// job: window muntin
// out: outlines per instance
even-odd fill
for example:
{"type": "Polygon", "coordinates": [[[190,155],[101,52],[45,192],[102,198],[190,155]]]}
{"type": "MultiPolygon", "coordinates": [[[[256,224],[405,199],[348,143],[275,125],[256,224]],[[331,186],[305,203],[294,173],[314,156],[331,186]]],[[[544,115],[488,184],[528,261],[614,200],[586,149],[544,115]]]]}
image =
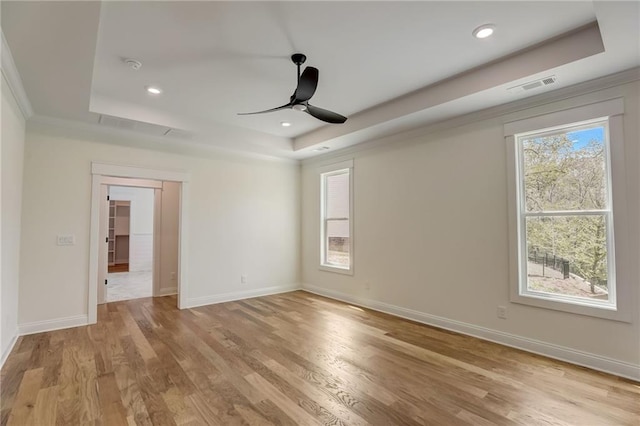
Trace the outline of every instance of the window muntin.
{"type": "Polygon", "coordinates": [[[613,225],[610,183],[608,145],[608,120],[602,119],[516,135],[519,161],[518,224],[521,237],[519,295],[612,309],[616,308],[613,250],[613,225]]]}
{"type": "Polygon", "coordinates": [[[352,268],[351,183],[351,168],[341,168],[338,170],[334,170],[321,174],[322,196],[322,221],[321,266],[329,268],[349,272],[352,268]]]}

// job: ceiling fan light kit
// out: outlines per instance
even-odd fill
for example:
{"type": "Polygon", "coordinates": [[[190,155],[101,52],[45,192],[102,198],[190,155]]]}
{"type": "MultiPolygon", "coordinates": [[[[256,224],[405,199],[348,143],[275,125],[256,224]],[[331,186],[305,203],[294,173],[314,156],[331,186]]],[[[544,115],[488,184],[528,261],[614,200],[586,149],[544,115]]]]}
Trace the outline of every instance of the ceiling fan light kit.
{"type": "Polygon", "coordinates": [[[310,105],[308,102],[314,94],[318,85],[319,72],[317,68],[311,67],[306,67],[302,73],[300,72],[301,66],[306,60],[306,56],[301,53],[296,53],[291,56],[292,61],[297,67],[297,86],[293,94],[291,95],[289,103],[278,107],[262,111],[247,113],[239,113],[239,115],[249,115],[273,112],[285,109],[292,109],[298,111],[305,112],[319,120],[334,124],[343,124],[348,118],[337,113],[310,105]]]}

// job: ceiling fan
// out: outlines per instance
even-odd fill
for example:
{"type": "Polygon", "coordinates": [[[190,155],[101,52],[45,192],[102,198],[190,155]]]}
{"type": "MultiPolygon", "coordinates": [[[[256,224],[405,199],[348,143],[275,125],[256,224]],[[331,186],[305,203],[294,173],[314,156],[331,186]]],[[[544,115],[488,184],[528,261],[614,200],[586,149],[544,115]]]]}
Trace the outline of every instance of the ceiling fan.
{"type": "Polygon", "coordinates": [[[290,58],[297,67],[298,84],[293,94],[291,95],[289,103],[278,107],[262,111],[247,113],[238,113],[238,115],[247,115],[267,113],[287,109],[293,109],[299,111],[303,111],[318,119],[329,123],[340,124],[345,122],[347,118],[337,113],[308,104],[309,99],[314,95],[318,84],[319,72],[317,68],[307,66],[301,75],[300,71],[300,67],[306,60],[306,55],[299,53],[295,53],[290,58]]]}

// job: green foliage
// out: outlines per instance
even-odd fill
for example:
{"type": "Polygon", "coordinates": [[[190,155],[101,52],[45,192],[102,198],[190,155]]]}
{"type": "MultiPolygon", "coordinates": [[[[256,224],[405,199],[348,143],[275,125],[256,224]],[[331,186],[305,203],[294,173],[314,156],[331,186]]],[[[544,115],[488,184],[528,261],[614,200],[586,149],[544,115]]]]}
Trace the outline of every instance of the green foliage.
{"type": "MultiPolygon", "coordinates": [[[[527,212],[550,211],[592,210],[606,208],[605,154],[603,141],[593,140],[580,147],[567,138],[566,134],[550,135],[522,140],[524,163],[524,177],[525,207],[527,212]]],[[[606,231],[604,215],[577,216],[569,214],[565,216],[543,217],[529,217],[527,221],[527,241],[529,250],[538,250],[570,260],[572,272],[595,284],[606,285],[607,275],[606,231]]]]}

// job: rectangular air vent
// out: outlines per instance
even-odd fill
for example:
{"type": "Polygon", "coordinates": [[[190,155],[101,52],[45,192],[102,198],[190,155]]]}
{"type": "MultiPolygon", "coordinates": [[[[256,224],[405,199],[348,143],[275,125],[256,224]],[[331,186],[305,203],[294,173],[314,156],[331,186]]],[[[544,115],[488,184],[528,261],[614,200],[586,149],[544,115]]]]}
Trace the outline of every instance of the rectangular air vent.
{"type": "Polygon", "coordinates": [[[100,115],[99,119],[99,123],[106,126],[133,131],[156,136],[162,136],[172,129],[165,126],[155,125],[157,124],[148,123],[117,117],[105,115],[100,115]]]}
{"type": "Polygon", "coordinates": [[[175,138],[186,139],[190,139],[192,135],[188,132],[184,130],[172,128],[170,128],[165,132],[164,136],[169,136],[175,138]]]}
{"type": "Polygon", "coordinates": [[[545,77],[537,80],[532,81],[516,86],[509,88],[508,91],[512,93],[518,93],[535,89],[541,87],[550,85],[555,83],[557,79],[556,76],[545,77]]]}

